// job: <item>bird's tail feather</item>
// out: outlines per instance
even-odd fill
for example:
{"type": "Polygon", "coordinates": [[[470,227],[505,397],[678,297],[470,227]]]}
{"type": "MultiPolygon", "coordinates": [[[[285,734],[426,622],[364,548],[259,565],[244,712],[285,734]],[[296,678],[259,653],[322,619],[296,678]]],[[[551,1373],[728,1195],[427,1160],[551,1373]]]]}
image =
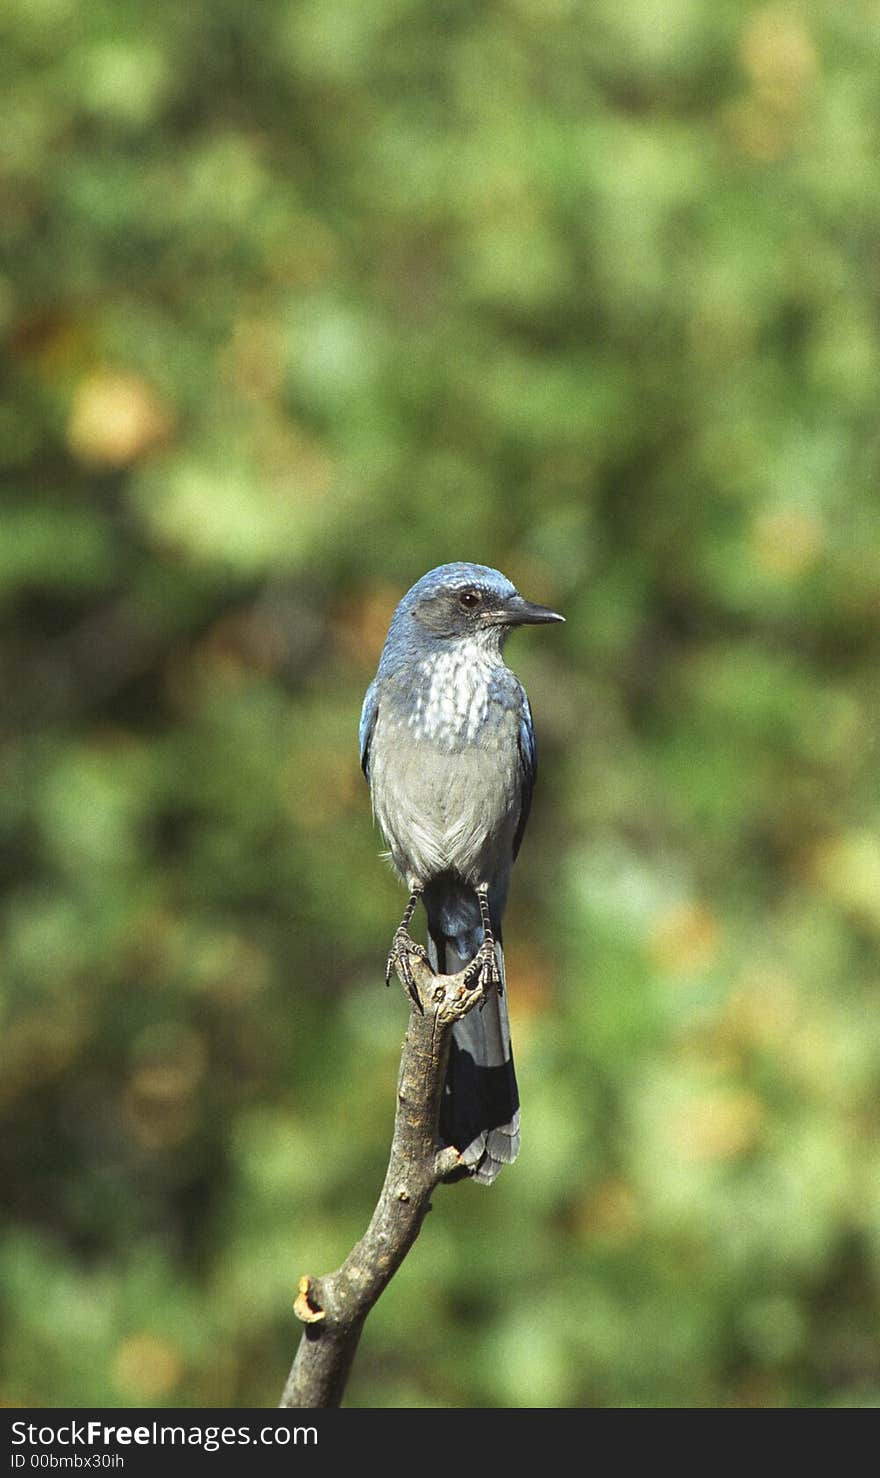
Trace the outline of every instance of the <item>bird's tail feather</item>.
{"type": "MultiPolygon", "coordinates": [[[[505,983],[502,995],[491,987],[484,1004],[476,1007],[454,1025],[440,1120],[441,1141],[458,1149],[469,1174],[482,1183],[492,1183],[503,1165],[515,1161],[520,1145],[520,1120],[519,1101],[511,1047],[505,983]]],[[[464,968],[470,957],[462,957],[451,938],[429,931],[428,951],[432,966],[440,973],[453,974],[464,968]]],[[[503,949],[499,940],[494,945],[501,977],[505,981],[503,949]]]]}

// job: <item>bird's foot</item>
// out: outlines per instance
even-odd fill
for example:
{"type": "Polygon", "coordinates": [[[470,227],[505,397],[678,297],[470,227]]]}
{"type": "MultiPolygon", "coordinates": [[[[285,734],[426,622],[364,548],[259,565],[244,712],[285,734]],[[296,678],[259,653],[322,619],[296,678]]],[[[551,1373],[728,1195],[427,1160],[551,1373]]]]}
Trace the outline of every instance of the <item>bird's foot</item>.
{"type": "Polygon", "coordinates": [[[465,984],[470,988],[479,983],[484,993],[486,999],[493,987],[500,996],[503,990],[503,982],[495,951],[494,942],[486,941],[480,948],[468,967],[465,977],[465,984]]]}
{"type": "Polygon", "coordinates": [[[401,927],[395,933],[386,963],[385,974],[386,986],[390,984],[392,974],[396,971],[401,979],[414,1003],[421,1008],[421,1001],[410,963],[412,958],[420,959],[431,968],[427,953],[423,946],[414,941],[405,928],[401,927]]]}

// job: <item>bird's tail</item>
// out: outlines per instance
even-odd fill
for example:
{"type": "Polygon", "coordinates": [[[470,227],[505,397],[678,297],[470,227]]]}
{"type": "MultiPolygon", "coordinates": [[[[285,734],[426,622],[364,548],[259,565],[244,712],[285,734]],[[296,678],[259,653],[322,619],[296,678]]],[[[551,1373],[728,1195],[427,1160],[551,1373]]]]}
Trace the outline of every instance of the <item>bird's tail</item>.
{"type": "MultiPolygon", "coordinates": [[[[492,987],[483,1004],[474,1008],[453,1027],[449,1061],[440,1118],[440,1135],[444,1144],[456,1146],[470,1175],[486,1184],[493,1182],[503,1165],[515,1161],[520,1147],[520,1108],[510,1040],[502,943],[496,939],[495,950],[504,990],[502,994],[492,987]]],[[[432,966],[438,973],[453,974],[464,968],[473,955],[461,956],[454,940],[429,927],[428,952],[432,966]]]]}

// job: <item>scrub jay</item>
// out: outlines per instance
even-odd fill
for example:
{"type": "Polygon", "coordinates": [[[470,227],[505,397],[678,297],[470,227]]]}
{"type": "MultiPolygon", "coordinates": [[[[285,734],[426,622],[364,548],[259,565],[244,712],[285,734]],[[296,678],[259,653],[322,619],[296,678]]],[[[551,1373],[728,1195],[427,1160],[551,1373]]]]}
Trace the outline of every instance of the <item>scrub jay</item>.
{"type": "Polygon", "coordinates": [[[426,958],[436,973],[453,974],[468,966],[467,982],[484,988],[485,1002],[454,1025],[440,1124],[442,1140],[458,1148],[469,1174],[488,1184],[518,1154],[520,1113],[510,1042],[501,929],[511,871],[525,829],[536,773],[536,743],[529,704],[522,686],[502,660],[503,645],[513,626],[563,621],[563,616],[525,600],[499,571],[470,563],[453,563],[429,571],[407,592],[394,613],[375,679],[366,692],[360,723],[361,762],[371,790],[373,809],[395,867],[409,890],[409,902],[387,958],[386,982],[396,965],[414,993],[410,957],[426,958]],[[420,897],[428,915],[428,952],[411,939],[409,926],[420,897]]]}

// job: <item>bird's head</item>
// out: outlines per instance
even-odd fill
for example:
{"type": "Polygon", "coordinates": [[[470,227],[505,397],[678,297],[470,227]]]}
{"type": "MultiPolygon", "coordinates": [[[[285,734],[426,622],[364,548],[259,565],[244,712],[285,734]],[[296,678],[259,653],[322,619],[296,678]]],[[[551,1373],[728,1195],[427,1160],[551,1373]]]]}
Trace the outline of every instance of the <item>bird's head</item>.
{"type": "Polygon", "coordinates": [[[393,619],[389,636],[410,645],[460,639],[475,641],[489,649],[499,651],[511,630],[518,625],[563,622],[564,617],[551,610],[526,600],[506,577],[492,568],[470,563],[453,563],[438,567],[424,575],[401,600],[393,619]]]}

